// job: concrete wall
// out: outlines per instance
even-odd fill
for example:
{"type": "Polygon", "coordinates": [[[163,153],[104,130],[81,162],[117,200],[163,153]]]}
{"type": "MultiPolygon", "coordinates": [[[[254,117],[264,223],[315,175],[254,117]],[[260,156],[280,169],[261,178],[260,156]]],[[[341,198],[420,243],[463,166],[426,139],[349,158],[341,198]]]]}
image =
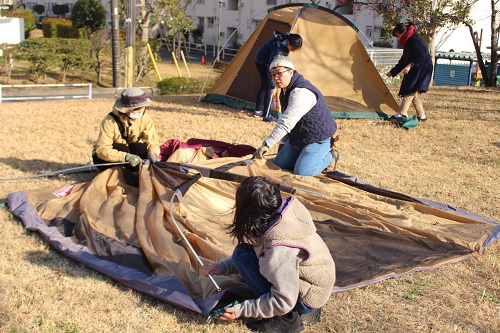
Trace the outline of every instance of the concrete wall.
{"type": "Polygon", "coordinates": [[[18,44],[24,40],[24,19],[20,18],[0,17],[0,44],[6,43],[7,44],[18,44]]]}

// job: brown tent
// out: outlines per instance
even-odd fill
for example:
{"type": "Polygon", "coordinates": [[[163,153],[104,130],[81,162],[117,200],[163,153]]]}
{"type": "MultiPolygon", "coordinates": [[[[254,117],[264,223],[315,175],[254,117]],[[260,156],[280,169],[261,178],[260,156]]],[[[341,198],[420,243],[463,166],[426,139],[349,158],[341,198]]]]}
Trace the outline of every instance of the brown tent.
{"type": "Polygon", "coordinates": [[[335,118],[371,118],[380,117],[387,118],[387,114],[394,114],[399,107],[376,69],[358,36],[356,27],[344,17],[326,8],[312,5],[290,4],[272,8],[230,63],[222,75],[204,98],[203,101],[227,104],[232,107],[253,109],[260,81],[255,65],[255,56],[260,46],[273,37],[273,31],[296,33],[303,37],[303,46],[300,51],[291,53],[291,57],[298,72],[317,87],[325,97],[335,118]]]}
{"type": "Polygon", "coordinates": [[[315,222],[318,232],[326,242],[336,263],[336,283],[332,292],[337,292],[370,284],[384,279],[406,275],[419,270],[432,269],[444,264],[470,258],[499,237],[500,227],[498,223],[477,215],[443,204],[381,189],[339,172],[333,172],[314,177],[302,177],[278,169],[271,161],[226,157],[186,164],[181,160],[176,163],[159,162],[154,165],[143,165],[140,171],[139,188],[127,184],[121,166],[106,170],[87,183],[72,185],[59,189],[41,190],[8,194],[7,202],[13,213],[21,218],[28,229],[38,231],[57,249],[67,256],[91,267],[130,287],[180,307],[207,314],[216,307],[252,296],[238,275],[214,277],[221,290],[200,272],[200,264],[190,246],[203,262],[217,261],[231,255],[235,242],[227,233],[227,226],[232,220],[235,190],[241,180],[250,175],[262,175],[280,184],[283,196],[295,195],[309,210],[315,222]]]}

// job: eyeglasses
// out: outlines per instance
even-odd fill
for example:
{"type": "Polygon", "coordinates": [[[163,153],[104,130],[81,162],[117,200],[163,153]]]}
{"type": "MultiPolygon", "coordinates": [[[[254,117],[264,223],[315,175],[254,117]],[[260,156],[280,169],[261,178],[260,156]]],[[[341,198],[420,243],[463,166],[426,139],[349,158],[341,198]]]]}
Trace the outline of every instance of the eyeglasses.
{"type": "Polygon", "coordinates": [[[270,74],[272,79],[275,78],[282,78],[280,77],[284,74],[283,73],[290,71],[289,70],[285,70],[280,72],[274,73],[272,73],[270,74]]]}

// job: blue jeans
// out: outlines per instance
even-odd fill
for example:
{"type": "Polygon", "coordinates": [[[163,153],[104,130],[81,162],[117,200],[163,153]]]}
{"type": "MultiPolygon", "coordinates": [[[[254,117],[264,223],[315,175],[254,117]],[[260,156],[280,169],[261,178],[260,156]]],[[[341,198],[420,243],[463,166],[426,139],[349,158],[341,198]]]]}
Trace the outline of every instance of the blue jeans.
{"type": "MultiPolygon", "coordinates": [[[[245,282],[256,298],[258,298],[264,294],[269,293],[272,285],[265,277],[260,274],[259,267],[259,262],[253,247],[248,244],[238,244],[233,251],[232,260],[233,264],[240,274],[245,282]]],[[[314,310],[305,305],[299,298],[297,301],[293,311],[297,311],[300,314],[306,314],[311,312],[314,310]]]]}
{"type": "Polygon", "coordinates": [[[268,74],[269,70],[266,66],[256,63],[255,63],[260,79],[260,87],[257,95],[256,104],[256,111],[263,111],[265,115],[271,100],[271,88],[272,88],[268,74]]]}
{"type": "Polygon", "coordinates": [[[333,156],[330,151],[331,149],[331,138],[327,138],[326,140],[310,144],[303,147],[302,148],[290,145],[288,141],[285,144],[279,151],[273,162],[282,169],[293,171],[294,174],[306,176],[315,176],[319,174],[333,162],[333,156]]]}

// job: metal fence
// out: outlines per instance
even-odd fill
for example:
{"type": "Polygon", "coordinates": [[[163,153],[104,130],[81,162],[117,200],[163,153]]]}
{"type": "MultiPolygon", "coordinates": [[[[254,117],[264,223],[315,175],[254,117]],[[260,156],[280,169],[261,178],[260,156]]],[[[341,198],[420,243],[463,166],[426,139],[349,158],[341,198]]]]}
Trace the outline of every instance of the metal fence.
{"type": "Polygon", "coordinates": [[[81,99],[83,98],[92,99],[92,83],[83,83],[81,84],[40,84],[18,85],[0,85],[0,104],[4,101],[38,100],[65,99],[81,99]],[[5,94],[4,90],[6,89],[14,89],[5,94]],[[27,94],[26,88],[31,88],[27,94]],[[82,89],[77,87],[86,87],[86,89],[82,89]],[[78,89],[74,89],[75,86],[78,89]],[[21,91],[21,94],[17,93],[21,91]]]}
{"type": "Polygon", "coordinates": [[[377,48],[367,48],[367,52],[375,66],[391,66],[391,67],[397,64],[400,59],[402,55],[403,49],[377,48]]]}

